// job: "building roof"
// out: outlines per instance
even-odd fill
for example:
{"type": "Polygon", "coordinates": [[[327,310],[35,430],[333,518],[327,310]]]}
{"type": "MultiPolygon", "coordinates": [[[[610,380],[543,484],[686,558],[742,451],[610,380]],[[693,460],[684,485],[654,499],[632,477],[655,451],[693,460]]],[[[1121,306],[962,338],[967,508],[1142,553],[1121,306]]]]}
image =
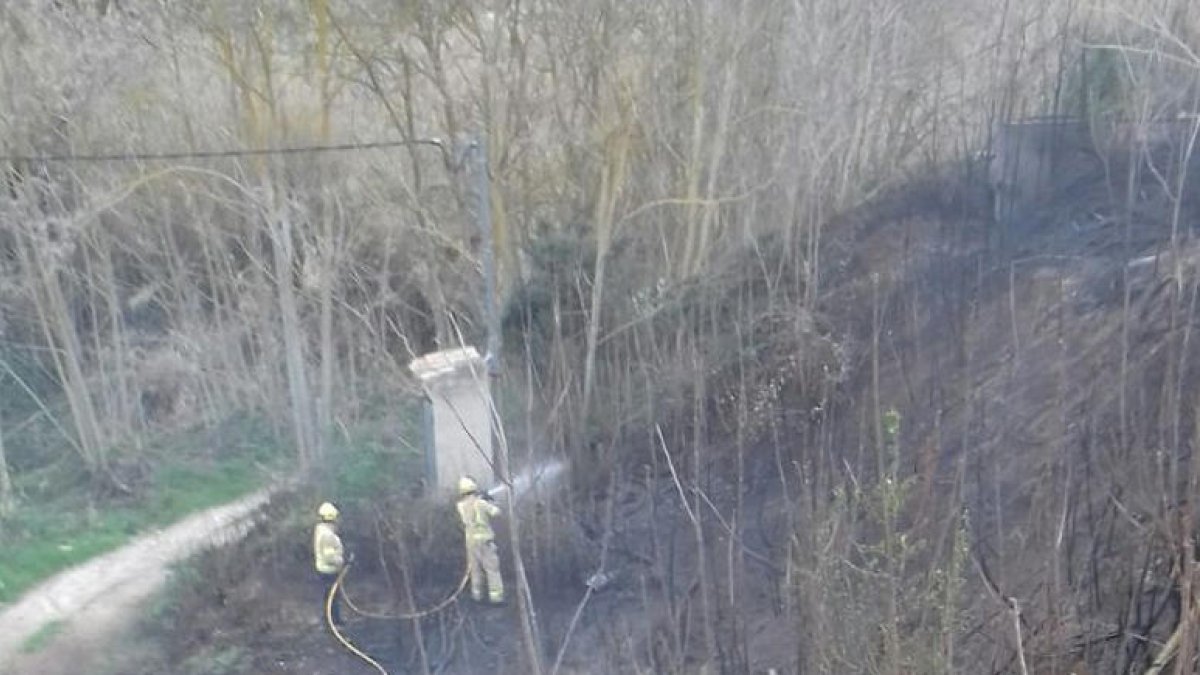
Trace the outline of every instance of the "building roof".
{"type": "Polygon", "coordinates": [[[409,365],[410,370],[419,378],[424,381],[452,374],[471,368],[483,368],[485,364],[483,359],[475,348],[467,347],[444,350],[427,354],[412,361],[409,365]]]}

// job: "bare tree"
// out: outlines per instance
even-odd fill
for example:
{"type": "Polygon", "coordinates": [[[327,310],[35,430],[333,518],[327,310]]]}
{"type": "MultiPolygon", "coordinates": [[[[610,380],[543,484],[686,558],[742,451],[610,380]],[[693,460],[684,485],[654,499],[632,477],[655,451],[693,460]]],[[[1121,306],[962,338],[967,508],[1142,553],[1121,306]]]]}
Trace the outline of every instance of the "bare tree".
{"type": "Polygon", "coordinates": [[[11,512],[15,505],[15,497],[12,485],[11,477],[5,453],[3,431],[3,421],[0,419],[0,519],[6,516],[11,512]]]}

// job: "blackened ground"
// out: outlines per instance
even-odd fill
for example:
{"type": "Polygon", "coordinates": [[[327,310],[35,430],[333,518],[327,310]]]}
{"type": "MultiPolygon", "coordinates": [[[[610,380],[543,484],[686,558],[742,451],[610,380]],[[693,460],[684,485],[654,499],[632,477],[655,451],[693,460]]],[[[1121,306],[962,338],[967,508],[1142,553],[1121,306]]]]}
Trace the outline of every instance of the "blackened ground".
{"type": "MultiPolygon", "coordinates": [[[[559,673],[623,673],[648,668],[660,673],[676,663],[699,663],[705,656],[694,536],[675,484],[668,480],[614,494],[613,527],[603,569],[611,581],[589,596],[584,582],[600,565],[602,523],[531,518],[526,557],[543,661],[548,669],[563,651],[559,673]]],[[[307,525],[291,515],[301,507],[284,498],[269,505],[274,514],[240,545],[207,553],[178,572],[163,606],[146,622],[145,638],[160,646],[150,654],[133,653],[117,672],[134,675],[169,672],[194,675],[372,673],[376,671],[340,646],[320,619],[321,587],[312,576],[307,525]]],[[[347,611],[346,637],[393,673],[527,673],[528,669],[506,531],[501,530],[502,564],[510,592],[507,606],[480,606],[462,597],[441,612],[417,622],[366,618],[347,611]]],[[[342,530],[357,560],[346,580],[346,590],[354,604],[371,613],[394,614],[408,610],[404,578],[411,577],[415,605],[434,606],[455,588],[463,569],[461,535],[441,517],[442,504],[396,503],[407,516],[401,525],[374,522],[387,508],[349,508],[342,530]],[[406,556],[398,554],[397,540],[405,542],[406,556]]],[[[711,509],[705,515],[710,578],[715,595],[725,596],[730,580],[738,579],[738,621],[719,620],[746,632],[753,653],[730,656],[725,672],[787,667],[795,651],[774,620],[779,603],[772,560],[781,552],[771,547],[780,524],[771,505],[777,492],[764,469],[762,481],[748,481],[742,502],[749,516],[737,545],[752,551],[730,570],[726,564],[730,545],[711,509]]],[[[726,515],[737,498],[730,472],[713,469],[707,482],[707,498],[726,515]]],[[[730,613],[727,603],[716,598],[714,612],[730,613]]]]}

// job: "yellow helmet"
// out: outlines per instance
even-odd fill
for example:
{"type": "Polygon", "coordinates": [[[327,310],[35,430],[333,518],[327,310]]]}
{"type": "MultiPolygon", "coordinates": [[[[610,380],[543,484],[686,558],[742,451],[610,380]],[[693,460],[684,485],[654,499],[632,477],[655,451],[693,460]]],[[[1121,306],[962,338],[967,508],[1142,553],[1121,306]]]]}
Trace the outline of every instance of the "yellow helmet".
{"type": "Polygon", "coordinates": [[[318,514],[321,520],[329,522],[337,519],[339,515],[338,509],[331,502],[323,502],[318,509],[318,514]]]}
{"type": "Polygon", "coordinates": [[[458,490],[461,495],[467,495],[478,491],[478,485],[471,477],[463,476],[458,480],[458,490]]]}

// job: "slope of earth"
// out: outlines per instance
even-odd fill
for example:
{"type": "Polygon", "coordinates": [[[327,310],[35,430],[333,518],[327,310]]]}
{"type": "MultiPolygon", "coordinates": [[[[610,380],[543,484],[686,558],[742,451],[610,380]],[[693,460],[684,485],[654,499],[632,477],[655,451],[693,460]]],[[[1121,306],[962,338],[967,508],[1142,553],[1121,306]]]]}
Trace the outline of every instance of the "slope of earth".
{"type": "MultiPolygon", "coordinates": [[[[865,482],[894,468],[904,492],[898,522],[910,538],[937,552],[951,545],[957,522],[970,536],[961,621],[968,625],[954,651],[960,666],[979,672],[1019,672],[1022,659],[1037,672],[1065,673],[1085,666],[1099,672],[1142,672],[1180,620],[1180,592],[1191,564],[1186,542],[1194,536],[1188,496],[1197,488],[1196,460],[1196,309],[1199,252],[1193,236],[1200,217],[1194,174],[1178,205],[1150,171],[1130,191],[1124,171],[1114,171],[1113,185],[1099,179],[1043,205],[1043,216],[1009,224],[1005,235],[928,212],[892,207],[892,218],[864,218],[843,245],[850,256],[842,282],[834,287],[835,306],[875,308],[873,313],[843,316],[860,343],[844,409],[856,416],[877,406],[897,408],[905,423],[895,460],[849,460],[842,470],[865,482]],[[1000,238],[1009,242],[1003,251],[986,245],[1000,238]],[[1136,194],[1130,202],[1112,195],[1136,194]]],[[[868,448],[876,431],[860,417],[837,427],[831,446],[868,448]]],[[[920,550],[904,564],[914,580],[936,577],[920,550]]],[[[919,192],[899,201],[937,202],[919,192]]]]}
{"type": "MultiPolygon", "coordinates": [[[[1020,223],[1000,238],[981,211],[930,181],[906,186],[832,225],[823,253],[827,274],[818,318],[843,357],[844,372],[828,375],[817,406],[784,381],[766,388],[764,422],[740,440],[714,431],[702,439],[705,460],[690,463],[668,421],[666,437],[624,447],[623,475],[640,477],[588,495],[592,507],[558,514],[535,508],[522,517],[540,657],[548,667],[562,655],[560,672],[767,672],[874,672],[887,658],[903,672],[1141,672],[1178,624],[1182,570],[1191,568],[1185,498],[1197,482],[1195,317],[1200,250],[1190,240],[1196,205],[1171,206],[1149,178],[1132,205],[1114,202],[1112,185],[1100,183],[1060,196],[1041,220],[1020,223]],[[886,442],[881,420],[890,409],[900,421],[894,442],[886,442]],[[595,593],[582,583],[595,571],[613,580],[595,593]]],[[[204,584],[189,584],[156,634],[166,663],[186,663],[188,673],[373,672],[331,641],[315,615],[320,593],[310,579],[305,525],[258,535],[200,565],[204,584]]],[[[463,560],[448,505],[400,503],[357,509],[346,528],[361,560],[349,585],[354,599],[389,612],[434,603],[455,585],[463,560]]],[[[394,672],[527,673],[516,606],[492,610],[459,603],[420,622],[359,619],[349,627],[350,637],[394,672]]],[[[124,672],[159,672],[147,664],[124,672]]]]}
{"type": "Polygon", "coordinates": [[[28,592],[16,603],[0,612],[0,659],[6,674],[35,673],[49,675],[92,671],[101,664],[108,645],[122,635],[140,613],[142,603],[157,590],[165,579],[170,565],[203,547],[235,541],[252,525],[254,516],[270,497],[271,490],[263,490],[227,504],[195,514],[172,526],[140,538],[116,551],[59,574],[28,592]],[[40,631],[57,631],[38,650],[22,648],[40,631]]]}

